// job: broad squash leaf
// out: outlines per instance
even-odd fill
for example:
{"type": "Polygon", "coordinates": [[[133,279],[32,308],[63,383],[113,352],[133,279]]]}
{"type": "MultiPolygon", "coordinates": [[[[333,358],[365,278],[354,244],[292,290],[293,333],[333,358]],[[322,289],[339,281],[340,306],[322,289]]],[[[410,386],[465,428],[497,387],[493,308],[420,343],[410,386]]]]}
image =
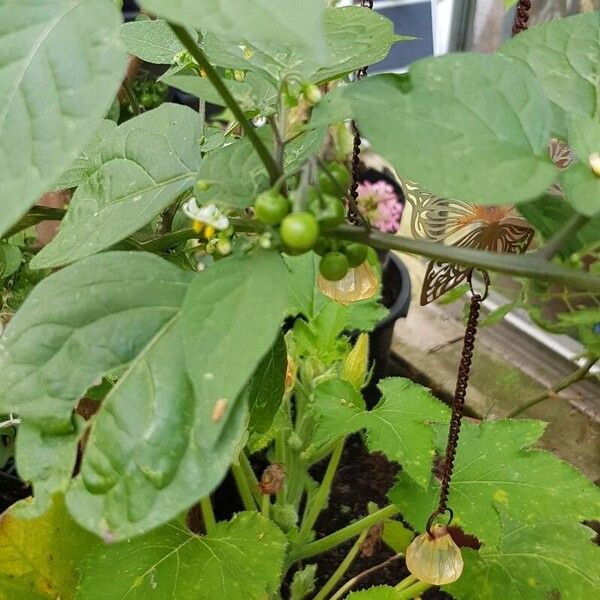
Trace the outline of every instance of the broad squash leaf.
{"type": "Polygon", "coordinates": [[[600,80],[598,76],[598,65],[600,61],[600,12],[591,12],[551,21],[523,32],[503,44],[499,50],[501,54],[514,58],[529,68],[542,87],[546,96],[553,104],[553,134],[563,138],[566,134],[566,116],[590,117],[598,118],[598,97],[600,93],[600,80]]]}
{"type": "Polygon", "coordinates": [[[15,515],[18,507],[31,502],[26,499],[0,516],[0,600],[73,600],[78,580],[78,569],[81,558],[89,550],[98,543],[97,539],[74,523],[65,508],[62,497],[56,495],[50,509],[40,518],[19,520],[15,515]]]}
{"type": "Polygon", "coordinates": [[[390,160],[401,175],[418,182],[429,192],[476,204],[512,204],[533,199],[544,191],[556,178],[556,170],[550,160],[547,149],[550,133],[551,114],[549,103],[530,70],[512,60],[501,56],[464,53],[420,60],[411,67],[409,79],[402,75],[375,76],[327,95],[314,111],[313,126],[320,126],[353,116],[358,121],[361,132],[372,144],[374,150],[390,160]],[[391,111],[395,119],[381,119],[391,111]]]}
{"type": "Polygon", "coordinates": [[[35,268],[54,267],[75,261],[110,247],[144,226],[193,184],[200,164],[200,123],[197,113],[188,107],[166,103],[156,109],[129,120],[113,131],[104,141],[101,148],[101,158],[76,191],[70,203],[67,215],[63,220],[57,237],[37,254],[30,264],[35,268]]]}
{"type": "Polygon", "coordinates": [[[256,513],[240,513],[229,522],[218,522],[211,533],[200,537],[193,534],[176,524],[169,524],[149,534],[126,543],[99,547],[89,554],[82,565],[81,583],[77,595],[77,600],[113,600],[118,597],[133,600],[162,600],[169,598],[180,600],[262,600],[278,589],[281,577],[286,544],[285,537],[279,528],[256,513]]]}
{"type": "Polygon", "coordinates": [[[110,107],[125,72],[127,56],[119,38],[120,15],[112,3],[107,0],[49,0],[42,2],[31,0],[0,0],[0,196],[3,200],[0,215],[0,234],[4,233],[47,190],[90,141],[102,117],[110,107]]]}
{"type": "Polygon", "coordinates": [[[462,549],[465,564],[463,574],[454,584],[443,587],[458,600],[477,598],[481,600],[495,600],[499,598],[523,598],[529,600],[543,600],[563,598],[567,600],[594,598],[600,596],[600,548],[592,541],[593,531],[579,523],[563,524],[548,522],[522,524],[503,517],[502,522],[502,537],[496,547],[482,547],[478,552],[467,548],[462,549]]]}
{"type": "Polygon", "coordinates": [[[401,464],[404,472],[420,486],[426,488],[429,482],[435,447],[432,423],[447,423],[449,411],[423,387],[405,378],[389,378],[378,384],[383,396],[376,407],[367,412],[361,405],[362,399],[350,384],[341,380],[332,380],[319,385],[315,390],[313,407],[318,417],[313,443],[319,444],[343,435],[347,435],[366,428],[367,446],[371,452],[382,452],[390,459],[401,464]]]}
{"type": "Polygon", "coordinates": [[[356,592],[352,592],[347,598],[347,600],[399,600],[399,593],[390,586],[377,586],[356,592]]]}
{"type": "MultiPolygon", "coordinates": [[[[550,521],[566,524],[600,516],[600,491],[575,468],[544,451],[529,448],[542,434],[545,426],[543,422],[526,420],[483,421],[479,426],[464,421],[456,457],[448,505],[454,510],[454,522],[488,546],[497,545],[503,533],[499,510],[520,524],[550,521]]],[[[415,527],[422,528],[437,504],[439,489],[437,479],[427,490],[418,486],[403,472],[388,496],[400,509],[406,519],[415,527]]],[[[446,431],[439,429],[439,449],[445,444],[446,431]]]]}

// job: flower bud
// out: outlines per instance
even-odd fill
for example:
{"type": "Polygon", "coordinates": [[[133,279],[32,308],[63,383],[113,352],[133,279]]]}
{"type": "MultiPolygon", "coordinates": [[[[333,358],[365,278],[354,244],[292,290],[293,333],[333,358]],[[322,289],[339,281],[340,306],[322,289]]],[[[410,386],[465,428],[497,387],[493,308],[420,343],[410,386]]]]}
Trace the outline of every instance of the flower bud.
{"type": "Polygon", "coordinates": [[[588,157],[588,160],[589,164],[596,176],[600,177],[600,153],[594,152],[595,153],[591,153],[588,157]]]}
{"type": "Polygon", "coordinates": [[[322,95],[321,91],[317,85],[313,84],[306,84],[303,88],[303,95],[307,103],[312,106],[318,103],[321,99],[322,95]]]}
{"type": "Polygon", "coordinates": [[[346,358],[343,365],[341,373],[341,378],[352,384],[354,388],[358,391],[365,385],[368,372],[369,350],[369,338],[368,334],[363,332],[359,336],[353,348],[346,358]]]}

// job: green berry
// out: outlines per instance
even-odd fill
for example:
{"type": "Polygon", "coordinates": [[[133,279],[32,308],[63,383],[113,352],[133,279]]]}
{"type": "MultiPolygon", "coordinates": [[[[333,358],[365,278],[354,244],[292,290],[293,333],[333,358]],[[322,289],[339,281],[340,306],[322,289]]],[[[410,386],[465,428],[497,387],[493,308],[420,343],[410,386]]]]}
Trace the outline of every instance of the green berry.
{"type": "Polygon", "coordinates": [[[315,244],[319,236],[320,230],[317,220],[313,214],[308,212],[298,212],[287,215],[281,223],[280,232],[281,238],[283,242],[290,250],[300,252],[305,252],[311,249],[315,244]]]}
{"type": "Polygon", "coordinates": [[[360,265],[367,259],[368,251],[368,246],[358,243],[351,242],[344,245],[343,252],[346,256],[348,260],[350,268],[354,268],[360,265]]]}
{"type": "Polygon", "coordinates": [[[343,278],[348,273],[349,265],[347,257],[342,252],[330,252],[321,259],[319,267],[321,273],[324,278],[331,281],[337,281],[343,278]]]}
{"type": "Polygon", "coordinates": [[[290,203],[288,199],[274,190],[270,190],[260,195],[256,200],[255,205],[255,212],[257,217],[262,223],[273,226],[279,225],[284,218],[290,211],[290,203]]]}

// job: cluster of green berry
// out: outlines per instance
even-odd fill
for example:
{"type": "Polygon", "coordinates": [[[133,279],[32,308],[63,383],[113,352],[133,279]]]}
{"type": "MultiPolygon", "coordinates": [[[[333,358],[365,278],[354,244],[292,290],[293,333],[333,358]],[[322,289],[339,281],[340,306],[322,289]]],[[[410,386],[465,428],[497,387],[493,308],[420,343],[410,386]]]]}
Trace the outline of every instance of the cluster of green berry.
{"type": "MultiPolygon", "coordinates": [[[[345,207],[342,198],[346,192],[350,183],[348,171],[344,166],[338,163],[329,163],[319,174],[315,186],[308,187],[303,193],[304,197],[302,202],[294,202],[275,189],[264,192],[256,199],[254,207],[257,219],[267,225],[278,229],[283,248],[288,254],[297,255],[313,250],[321,256],[320,271],[323,277],[332,281],[337,281],[345,277],[349,269],[359,266],[366,260],[368,249],[366,245],[350,242],[342,242],[327,236],[327,232],[332,230],[344,221],[345,207]]],[[[291,192],[292,197],[300,191],[291,192]]]]}

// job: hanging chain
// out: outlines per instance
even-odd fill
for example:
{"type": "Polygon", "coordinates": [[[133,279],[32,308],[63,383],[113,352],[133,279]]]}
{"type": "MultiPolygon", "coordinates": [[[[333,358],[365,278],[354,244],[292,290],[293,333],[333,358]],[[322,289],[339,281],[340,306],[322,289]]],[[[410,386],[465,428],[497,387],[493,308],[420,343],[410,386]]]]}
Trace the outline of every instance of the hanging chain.
{"type": "Polygon", "coordinates": [[[515,13],[512,30],[512,35],[514,36],[528,28],[529,14],[531,7],[531,0],[518,0],[515,13]]]}
{"type": "MultiPolygon", "coordinates": [[[[368,227],[368,222],[359,211],[357,202],[358,194],[358,185],[360,161],[361,137],[355,121],[351,121],[351,125],[353,136],[353,146],[351,166],[351,182],[349,190],[348,202],[347,219],[351,224],[368,227]]],[[[357,81],[367,76],[368,66],[365,66],[355,71],[354,76],[357,81]]],[[[373,0],[361,0],[360,5],[364,8],[373,10],[373,0]]]]}
{"type": "Polygon", "coordinates": [[[452,519],[454,513],[448,506],[448,499],[461,425],[475,342],[481,303],[486,299],[488,293],[490,281],[487,271],[482,271],[484,289],[482,293],[475,292],[472,280],[474,270],[470,270],[468,277],[471,293],[470,307],[464,336],[463,347],[458,373],[446,448],[446,453],[442,467],[439,502],[437,508],[428,519],[426,527],[427,532],[431,535],[431,528],[434,521],[438,516],[449,513],[449,523],[452,519]]]}

